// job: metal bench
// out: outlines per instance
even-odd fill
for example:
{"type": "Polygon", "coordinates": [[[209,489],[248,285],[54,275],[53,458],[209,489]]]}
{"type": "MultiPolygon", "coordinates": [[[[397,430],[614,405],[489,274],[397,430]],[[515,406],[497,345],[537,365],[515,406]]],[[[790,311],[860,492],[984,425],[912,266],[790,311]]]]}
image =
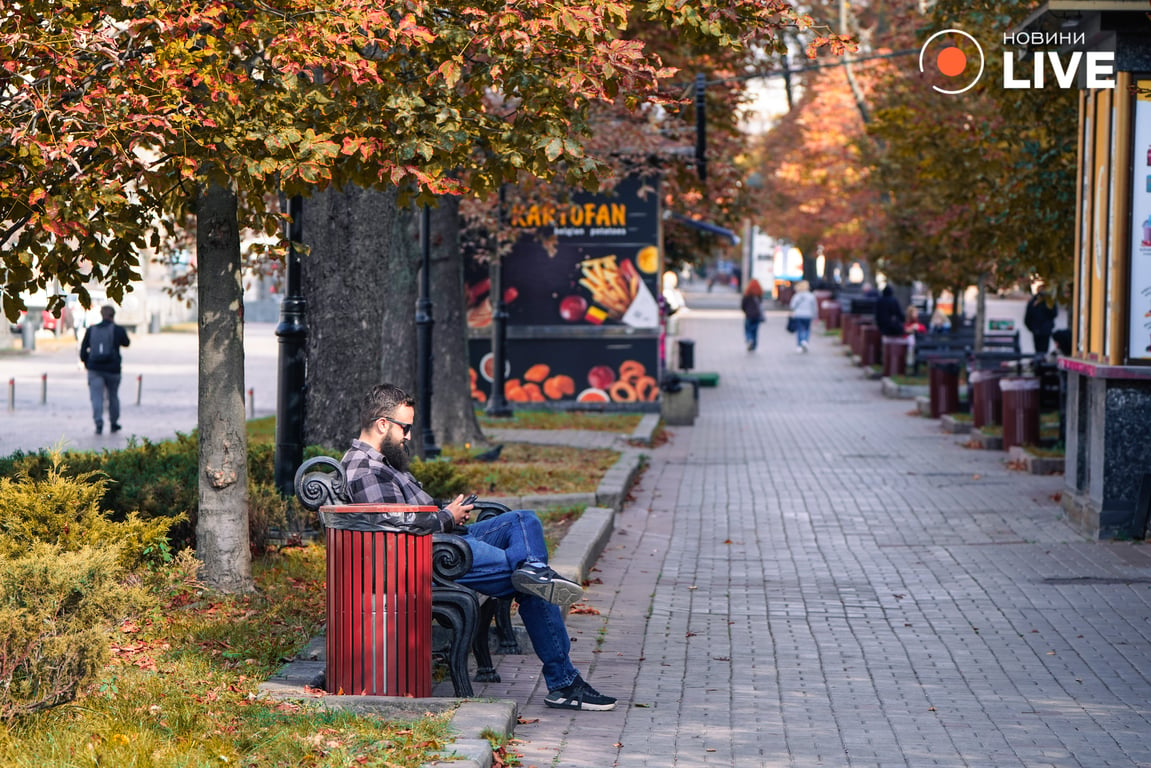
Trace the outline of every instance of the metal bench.
{"type": "MultiPolygon", "coordinates": [[[[470,697],[474,694],[467,670],[467,655],[470,648],[475,657],[477,666],[476,680],[480,682],[499,682],[500,678],[494,667],[489,642],[489,631],[494,618],[499,639],[498,652],[503,653],[520,653],[510,616],[511,599],[490,598],[455,582],[471,569],[472,557],[470,547],[461,535],[435,532],[432,536],[432,618],[449,632],[447,651],[442,652],[457,697],[470,697]]],[[[345,471],[339,461],[322,455],[305,461],[296,472],[294,486],[297,497],[305,508],[315,512],[322,506],[349,506],[345,471]]],[[[476,501],[473,506],[477,523],[510,510],[506,506],[493,502],[476,501]]]]}

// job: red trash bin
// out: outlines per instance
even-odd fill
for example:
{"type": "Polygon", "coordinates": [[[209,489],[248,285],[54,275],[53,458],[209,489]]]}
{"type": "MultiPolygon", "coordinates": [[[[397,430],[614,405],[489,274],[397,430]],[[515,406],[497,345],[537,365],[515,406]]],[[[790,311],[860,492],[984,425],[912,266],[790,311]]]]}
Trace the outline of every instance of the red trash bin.
{"type": "Polygon", "coordinates": [[[862,366],[868,367],[880,364],[881,360],[881,336],[878,326],[871,324],[861,326],[859,333],[859,354],[862,366]]]}
{"type": "Polygon", "coordinates": [[[856,323],[855,322],[856,316],[849,313],[841,315],[841,329],[840,343],[851,348],[856,323]]]}
{"type": "Polygon", "coordinates": [[[828,300],[821,303],[824,311],[824,322],[826,330],[833,330],[841,327],[841,312],[840,303],[835,300],[828,300]]]}
{"type": "Polygon", "coordinates": [[[973,426],[978,429],[984,426],[997,425],[1002,424],[1002,394],[999,385],[1003,375],[1000,371],[979,370],[971,372],[969,380],[971,385],[973,426]]]}
{"type": "Polygon", "coordinates": [[[886,377],[907,375],[907,356],[910,345],[908,337],[883,336],[881,342],[883,375],[886,377]]]}
{"type": "Polygon", "coordinates": [[[390,504],[358,504],[321,507],[320,512],[325,529],[327,578],[326,691],[335,694],[426,697],[432,694],[432,536],[398,531],[384,523],[383,513],[435,513],[437,507],[390,504]]]}
{"type": "Polygon", "coordinates": [[[1006,450],[1013,446],[1037,445],[1039,441],[1040,423],[1040,410],[1039,405],[1040,383],[1038,378],[1009,376],[1001,379],[1003,430],[1003,449],[1006,450]]]}
{"type": "Polygon", "coordinates": [[[943,415],[959,411],[958,385],[960,366],[959,362],[944,360],[930,362],[929,369],[929,383],[930,417],[937,418],[943,415]]]}

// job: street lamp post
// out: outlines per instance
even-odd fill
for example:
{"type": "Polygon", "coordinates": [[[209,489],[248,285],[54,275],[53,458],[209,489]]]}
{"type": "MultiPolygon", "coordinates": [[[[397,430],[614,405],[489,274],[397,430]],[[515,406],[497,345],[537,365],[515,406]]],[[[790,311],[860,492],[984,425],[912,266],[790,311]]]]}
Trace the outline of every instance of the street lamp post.
{"type": "Polygon", "coordinates": [[[286,258],[286,275],[287,289],[280,311],[280,321],[275,331],[279,341],[277,403],[274,464],[274,483],[284,497],[294,494],[294,474],[302,461],[306,374],[306,340],[307,336],[305,303],[302,294],[300,250],[297,245],[302,239],[302,199],[298,194],[288,200],[281,194],[281,208],[287,208],[290,220],[285,226],[289,243],[286,258]]]}
{"type": "Polygon", "coordinates": [[[436,444],[432,424],[433,362],[432,356],[433,344],[433,304],[430,298],[430,235],[430,208],[424,204],[421,215],[421,236],[422,258],[416,316],[417,336],[417,385],[419,392],[419,411],[422,422],[422,441],[424,459],[439,457],[441,450],[436,444]]]}
{"type": "Polygon", "coordinates": [[[508,314],[503,297],[501,260],[498,256],[491,261],[490,270],[491,287],[490,294],[494,300],[492,326],[492,388],[485,411],[489,417],[504,418],[511,417],[513,413],[505,396],[505,377],[507,325],[508,314]]]}

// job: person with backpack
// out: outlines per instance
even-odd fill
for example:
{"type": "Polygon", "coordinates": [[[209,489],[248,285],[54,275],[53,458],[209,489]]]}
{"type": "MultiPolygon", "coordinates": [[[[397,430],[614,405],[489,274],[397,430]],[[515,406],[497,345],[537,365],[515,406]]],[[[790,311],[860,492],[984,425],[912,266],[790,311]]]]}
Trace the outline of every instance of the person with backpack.
{"type": "Polygon", "coordinates": [[[115,309],[108,304],[101,308],[102,322],[87,329],[81,343],[80,358],[88,372],[88,383],[96,434],[102,434],[105,392],[107,396],[111,432],[116,433],[122,428],[119,422],[120,408],[118,393],[121,377],[121,360],[120,347],[128,347],[130,343],[127,331],[114,323],[115,309]]]}

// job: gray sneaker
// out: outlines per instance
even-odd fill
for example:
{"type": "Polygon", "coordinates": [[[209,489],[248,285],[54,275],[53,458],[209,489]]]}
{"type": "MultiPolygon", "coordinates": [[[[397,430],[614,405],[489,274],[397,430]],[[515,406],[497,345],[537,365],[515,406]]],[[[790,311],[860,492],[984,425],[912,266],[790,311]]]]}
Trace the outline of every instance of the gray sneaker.
{"type": "Polygon", "coordinates": [[[546,565],[533,565],[529,564],[521,567],[512,573],[511,580],[514,587],[519,592],[536,596],[548,602],[564,608],[578,601],[583,596],[583,589],[579,584],[562,576],[546,565]]]}

